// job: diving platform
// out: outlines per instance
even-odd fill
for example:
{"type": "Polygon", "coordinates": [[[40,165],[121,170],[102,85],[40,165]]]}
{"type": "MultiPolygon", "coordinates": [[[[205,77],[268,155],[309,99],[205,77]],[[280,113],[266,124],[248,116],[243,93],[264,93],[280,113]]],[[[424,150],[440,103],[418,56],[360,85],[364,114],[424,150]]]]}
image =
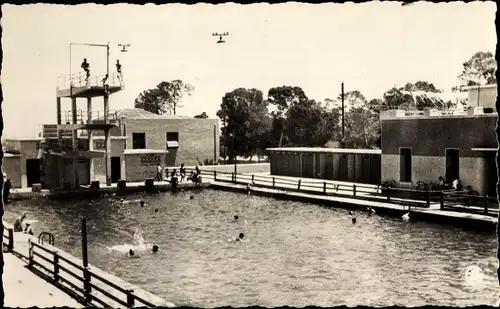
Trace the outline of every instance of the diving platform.
{"type": "Polygon", "coordinates": [[[78,72],[80,73],[75,73],[68,76],[63,76],[58,78],[57,89],[57,98],[84,98],[101,97],[107,94],[110,95],[124,89],[124,86],[121,74],[115,72],[106,77],[106,75],[92,76],[87,77],[85,72],[78,72]]]}

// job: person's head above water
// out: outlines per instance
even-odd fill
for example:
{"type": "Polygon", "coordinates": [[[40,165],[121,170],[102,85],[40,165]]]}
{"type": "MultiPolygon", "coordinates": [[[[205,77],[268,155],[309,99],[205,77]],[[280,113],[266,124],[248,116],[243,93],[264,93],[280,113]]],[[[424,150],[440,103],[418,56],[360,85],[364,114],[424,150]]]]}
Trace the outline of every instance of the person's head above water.
{"type": "Polygon", "coordinates": [[[239,239],[243,239],[244,238],[244,234],[242,233],[239,234],[239,239]]]}
{"type": "Polygon", "coordinates": [[[356,223],[356,219],[354,216],[352,219],[352,223],[356,223]]]}
{"type": "Polygon", "coordinates": [[[144,201],[142,199],[140,202],[141,207],[142,206],[144,206],[144,201]]]}
{"type": "Polygon", "coordinates": [[[192,195],[191,194],[190,199],[194,199],[194,196],[192,195]]]}
{"type": "Polygon", "coordinates": [[[132,256],[136,253],[131,249],[129,249],[129,255],[132,256]]]}
{"type": "Polygon", "coordinates": [[[152,252],[156,253],[157,251],[158,253],[158,249],[159,249],[157,245],[153,245],[152,250],[152,252]]]}
{"type": "Polygon", "coordinates": [[[235,215],[234,218],[236,220],[240,219],[239,218],[238,215],[235,215]]]}
{"type": "Polygon", "coordinates": [[[158,212],[158,209],[155,209],[155,212],[158,212]]]}

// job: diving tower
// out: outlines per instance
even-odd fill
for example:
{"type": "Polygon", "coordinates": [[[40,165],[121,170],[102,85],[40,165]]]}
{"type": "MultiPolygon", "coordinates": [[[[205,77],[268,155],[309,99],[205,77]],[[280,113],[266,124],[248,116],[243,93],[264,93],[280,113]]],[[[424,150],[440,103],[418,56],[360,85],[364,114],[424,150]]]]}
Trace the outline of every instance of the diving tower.
{"type": "Polygon", "coordinates": [[[110,131],[119,125],[116,112],[110,112],[109,105],[109,96],[124,89],[123,76],[119,67],[116,72],[109,73],[109,60],[108,63],[108,74],[93,76],[86,72],[79,72],[58,78],[56,91],[57,111],[57,125],[44,125],[44,142],[42,148],[46,157],[49,155],[59,157],[59,159],[53,160],[54,165],[56,160],[58,173],[52,177],[57,179],[55,183],[55,188],[76,189],[83,185],[89,185],[93,179],[93,159],[100,159],[104,158],[106,174],[106,185],[111,185],[110,167],[111,163],[110,154],[111,150],[110,131]],[[97,135],[104,136],[104,150],[94,150],[94,144],[92,138],[97,135]],[[93,111],[93,99],[102,97],[103,111],[93,111]],[[77,109],[77,102],[80,98],[86,100],[86,110],[77,109]],[[63,99],[68,99],[72,102],[70,110],[62,110],[63,99]],[[80,162],[84,162],[85,177],[81,178],[89,180],[81,182],[78,175],[82,173],[80,162]],[[72,165],[73,173],[68,172],[68,165],[72,165]],[[68,177],[71,173],[73,177],[68,177]]]}

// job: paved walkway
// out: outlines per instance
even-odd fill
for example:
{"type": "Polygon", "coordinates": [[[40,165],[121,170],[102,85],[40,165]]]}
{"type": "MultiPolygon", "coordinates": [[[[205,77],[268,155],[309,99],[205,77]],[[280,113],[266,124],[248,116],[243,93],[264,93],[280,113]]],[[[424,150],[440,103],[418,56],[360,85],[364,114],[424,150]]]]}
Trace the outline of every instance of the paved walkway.
{"type": "MultiPolygon", "coordinates": [[[[3,285],[5,294],[4,303],[5,307],[17,308],[40,307],[46,308],[51,307],[60,307],[81,308],[85,307],[55,286],[49,283],[26,268],[28,262],[23,260],[11,253],[4,253],[4,262],[3,285]]],[[[19,241],[16,244],[16,250],[22,254],[27,256],[28,252],[28,243],[19,241]]],[[[27,238],[25,234],[21,233],[15,233],[15,239],[27,238]]]]}

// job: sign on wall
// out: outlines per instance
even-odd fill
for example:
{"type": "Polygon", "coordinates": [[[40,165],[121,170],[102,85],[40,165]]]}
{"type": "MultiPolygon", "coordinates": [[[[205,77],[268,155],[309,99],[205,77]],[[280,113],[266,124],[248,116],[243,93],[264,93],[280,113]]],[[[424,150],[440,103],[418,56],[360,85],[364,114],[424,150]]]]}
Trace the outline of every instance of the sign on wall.
{"type": "Polygon", "coordinates": [[[104,150],[105,148],[105,142],[102,140],[97,140],[95,143],[95,149],[98,150],[104,150]]]}
{"type": "Polygon", "coordinates": [[[158,155],[148,154],[146,155],[141,156],[141,165],[146,166],[161,164],[161,156],[158,155]]]}

